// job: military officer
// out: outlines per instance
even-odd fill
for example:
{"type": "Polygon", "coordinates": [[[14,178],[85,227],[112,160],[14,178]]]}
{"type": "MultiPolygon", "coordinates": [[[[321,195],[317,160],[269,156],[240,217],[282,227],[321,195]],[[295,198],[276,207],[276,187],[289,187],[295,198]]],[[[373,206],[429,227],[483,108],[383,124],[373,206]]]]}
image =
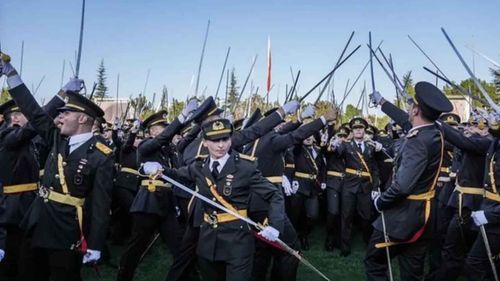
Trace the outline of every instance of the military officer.
{"type": "MultiPolygon", "coordinates": [[[[371,237],[364,262],[367,280],[387,280],[387,271],[388,267],[385,247],[390,247],[390,257],[399,256],[401,280],[422,280],[424,272],[424,261],[432,229],[428,229],[433,223],[434,216],[433,209],[435,189],[444,151],[444,139],[438,127],[434,122],[442,112],[448,112],[452,110],[453,106],[440,90],[430,83],[420,82],[415,85],[416,96],[408,108],[408,118],[410,129],[395,160],[395,172],[390,186],[379,195],[375,194],[373,201],[375,207],[385,217],[385,225],[380,215],[373,224],[374,231],[371,237]]],[[[379,93],[370,95],[372,102],[383,105],[387,102],[381,98],[374,99],[379,93]]]]}
{"type": "MultiPolygon", "coordinates": [[[[83,255],[83,264],[99,260],[105,241],[109,218],[111,195],[113,163],[109,148],[96,140],[91,131],[94,119],[105,114],[98,106],[83,96],[72,92],[67,92],[68,100],[65,106],[60,109],[60,129],[56,127],[53,120],[42,110],[4,54],[2,54],[2,74],[6,75],[10,94],[32,126],[51,148],[45,167],[45,173],[41,181],[39,196],[34,201],[21,223],[21,227],[30,239],[29,245],[23,244],[23,249],[29,249],[33,251],[31,263],[24,259],[21,269],[22,274],[26,274],[23,280],[81,280],[80,271],[83,255]]],[[[24,250],[20,256],[23,260],[24,250]]]]}
{"type": "MultiPolygon", "coordinates": [[[[328,141],[322,148],[323,153],[326,159],[326,187],[327,211],[326,228],[325,251],[333,251],[335,244],[339,247],[340,245],[340,199],[345,167],[343,159],[336,157],[328,141]]],[[[327,138],[334,141],[335,137],[345,142],[350,133],[350,130],[347,124],[344,124],[339,127],[337,131],[332,130],[332,135],[327,138]]]]}
{"type": "MultiPolygon", "coordinates": [[[[198,228],[203,218],[192,212],[197,206],[197,200],[193,198],[193,200],[185,200],[185,208],[181,207],[181,212],[185,212],[188,219],[185,232],[180,243],[180,254],[174,258],[174,262],[168,273],[167,280],[181,280],[192,273],[195,260],[194,253],[198,239],[198,228]]],[[[289,114],[295,113],[299,107],[298,101],[291,101],[278,108],[274,109],[268,116],[251,126],[242,130],[234,132],[231,136],[232,149],[240,149],[244,145],[250,143],[268,132],[281,122],[289,114]]],[[[207,148],[203,146],[201,128],[199,125],[195,125],[182,141],[177,145],[182,161],[182,166],[189,165],[198,159],[205,159],[208,155],[207,148]]],[[[191,118],[196,124],[202,124],[221,117],[218,116],[224,111],[218,109],[213,97],[208,97],[194,114],[196,116],[191,118]]],[[[179,189],[178,193],[183,194],[187,194],[179,189]]],[[[190,183],[189,184],[194,190],[194,185],[190,183]]]]}
{"type": "MultiPolygon", "coordinates": [[[[259,234],[265,238],[273,241],[277,239],[283,227],[284,218],[283,197],[281,193],[274,185],[264,178],[257,168],[257,164],[249,157],[242,155],[231,149],[231,137],[233,129],[229,119],[216,119],[205,123],[202,127],[203,145],[209,150],[209,156],[203,160],[199,160],[179,169],[171,169],[158,163],[146,163],[144,167],[145,173],[155,173],[160,169],[165,169],[165,174],[191,182],[195,182],[201,194],[244,216],[248,216],[248,200],[251,192],[257,194],[270,204],[268,215],[270,226],[265,227],[259,234]]],[[[199,241],[197,249],[198,261],[202,274],[203,280],[228,280],[232,281],[249,280],[251,276],[254,247],[254,238],[248,225],[231,215],[217,209],[210,205],[203,203],[201,210],[205,221],[200,225],[199,241]]]]}
{"type": "Polygon", "coordinates": [[[458,175],[457,175],[455,188],[449,200],[448,205],[453,208],[455,212],[448,225],[444,243],[442,247],[442,263],[440,267],[433,275],[434,280],[456,280],[463,268],[464,262],[468,252],[478,232],[471,218],[471,212],[479,209],[481,205],[484,195],[483,184],[486,155],[493,139],[488,133],[487,121],[483,117],[478,117],[478,124],[468,127],[471,135],[467,137],[464,134],[445,123],[442,123],[445,139],[454,146],[461,150],[462,156],[458,175]]]}
{"type": "MultiPolygon", "coordinates": [[[[500,154],[499,150],[500,126],[500,122],[497,113],[492,113],[488,121],[491,135],[494,137],[494,141],[492,141],[486,157],[486,162],[484,176],[484,180],[485,198],[482,202],[481,207],[477,210],[472,212],[471,215],[474,222],[478,227],[484,227],[488,240],[491,253],[495,256],[491,257],[498,269],[498,262],[497,255],[500,251],[500,222],[499,218],[500,212],[500,196],[498,192],[500,181],[499,177],[500,173],[500,154]]],[[[465,271],[469,280],[494,280],[492,269],[485,245],[485,241],[482,235],[477,235],[467,256],[466,260],[465,271]]]]}
{"type": "Polygon", "coordinates": [[[144,132],[140,130],[140,124],[138,119],[131,127],[125,141],[119,147],[117,154],[117,172],[114,179],[113,197],[113,201],[115,205],[113,214],[115,226],[113,233],[113,241],[120,244],[130,235],[131,227],[131,218],[129,211],[139,187],[141,176],[138,170],[139,166],[137,162],[137,148],[139,144],[144,138],[144,132]]]}
{"type": "Polygon", "coordinates": [[[353,138],[347,142],[336,139],[332,144],[332,148],[335,152],[337,156],[343,159],[345,166],[343,184],[341,192],[341,256],[348,256],[350,253],[350,245],[352,228],[355,212],[361,217],[361,226],[364,238],[367,242],[371,231],[370,221],[372,217],[372,210],[370,202],[370,196],[371,192],[377,190],[379,183],[378,169],[375,159],[376,155],[382,148],[381,143],[376,143],[376,148],[365,140],[365,130],[368,126],[367,121],[361,117],[354,117],[349,123],[353,138]]]}
{"type": "MultiPolygon", "coordinates": [[[[0,213],[0,223],[6,231],[6,247],[7,253],[5,261],[0,264],[0,280],[17,280],[18,274],[18,260],[23,232],[19,229],[18,225],[36,196],[36,190],[38,189],[39,173],[39,157],[44,157],[39,155],[35,143],[37,137],[37,133],[29,124],[25,116],[21,113],[19,108],[13,100],[10,100],[0,106],[0,113],[6,117],[8,127],[0,131],[0,158],[6,168],[0,170],[0,181],[3,185],[3,192],[0,196],[0,204],[4,206],[5,212],[0,213]]],[[[62,89],[59,96],[53,98],[47,105],[45,109],[52,119],[58,113],[57,108],[64,105],[63,99],[60,97],[66,95],[62,89]]],[[[68,88],[67,84],[62,88],[68,88]]]]}
{"type": "MultiPolygon", "coordinates": [[[[166,241],[171,252],[175,255],[176,249],[175,235],[171,228],[176,228],[175,211],[173,204],[173,198],[171,185],[156,179],[148,179],[146,178],[141,181],[139,189],[133,201],[130,209],[133,219],[132,239],[128,243],[127,247],[120,260],[119,270],[117,276],[117,280],[132,280],[137,266],[141,258],[157,231],[161,234],[166,241]]],[[[138,162],[142,164],[149,161],[153,161],[161,163],[165,166],[170,166],[170,143],[172,139],[183,127],[188,116],[197,108],[198,104],[196,100],[191,100],[186,106],[178,117],[170,124],[167,123],[167,112],[162,110],[150,116],[143,122],[143,126],[149,131],[150,138],[146,139],[139,144],[138,151],[138,162]]]]}
{"type": "MultiPolygon", "coordinates": [[[[327,114],[292,131],[279,133],[277,132],[279,125],[273,130],[269,132],[249,145],[245,146],[244,153],[257,159],[258,168],[267,179],[274,184],[279,191],[282,191],[284,168],[284,155],[288,148],[299,143],[304,139],[317,132],[329,122],[336,118],[336,111],[332,110],[327,114]]],[[[265,280],[269,267],[272,261],[271,280],[295,280],[298,261],[296,258],[281,251],[277,250],[263,242],[257,241],[252,280],[265,280]]],[[[252,194],[249,209],[249,215],[254,221],[265,222],[267,218],[267,214],[269,207],[267,203],[256,194],[252,194]]],[[[294,249],[299,249],[296,232],[289,220],[285,215],[285,226],[282,235],[282,240],[294,249]]],[[[314,116],[315,110],[313,105],[305,108],[301,114],[301,120],[305,120],[314,116]]],[[[282,126],[283,131],[288,130],[282,126]]]]}

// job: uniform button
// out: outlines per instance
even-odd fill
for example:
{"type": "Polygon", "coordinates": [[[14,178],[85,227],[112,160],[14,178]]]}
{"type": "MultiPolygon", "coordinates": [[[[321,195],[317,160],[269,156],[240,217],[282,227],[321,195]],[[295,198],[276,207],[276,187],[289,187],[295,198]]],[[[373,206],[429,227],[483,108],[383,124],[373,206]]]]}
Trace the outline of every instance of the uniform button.
{"type": "Polygon", "coordinates": [[[57,174],[55,174],[55,178],[57,178],[58,180],[59,176],[58,174],[57,174]]]}
{"type": "Polygon", "coordinates": [[[213,201],[216,201],[216,198],[212,198],[213,201]]]}

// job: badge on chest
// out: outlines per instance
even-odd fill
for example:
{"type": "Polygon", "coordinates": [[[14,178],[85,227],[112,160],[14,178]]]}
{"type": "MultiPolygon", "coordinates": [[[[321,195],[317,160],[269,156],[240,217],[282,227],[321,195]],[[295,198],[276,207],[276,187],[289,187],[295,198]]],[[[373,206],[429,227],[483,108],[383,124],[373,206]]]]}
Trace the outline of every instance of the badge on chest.
{"type": "Polygon", "coordinates": [[[80,158],[77,168],[76,173],[74,176],[74,178],[73,183],[76,185],[81,185],[83,182],[83,174],[82,172],[86,169],[87,169],[88,160],[83,158],[81,160],[80,158]]]}
{"type": "Polygon", "coordinates": [[[226,181],[223,188],[223,194],[226,196],[230,196],[232,192],[232,182],[234,178],[234,176],[230,174],[226,176],[226,181]]]}

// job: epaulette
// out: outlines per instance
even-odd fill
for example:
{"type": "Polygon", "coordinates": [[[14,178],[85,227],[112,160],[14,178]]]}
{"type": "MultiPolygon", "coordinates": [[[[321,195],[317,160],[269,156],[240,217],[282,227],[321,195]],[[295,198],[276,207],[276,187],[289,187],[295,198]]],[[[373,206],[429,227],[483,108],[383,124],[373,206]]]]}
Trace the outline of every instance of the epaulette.
{"type": "Polygon", "coordinates": [[[419,130],[413,130],[413,131],[406,135],[407,140],[408,139],[414,137],[418,134],[419,130]]]}
{"type": "Polygon", "coordinates": [[[107,155],[111,153],[112,151],[113,150],[104,144],[100,142],[97,142],[96,145],[95,145],[98,150],[107,155]]]}
{"type": "Polygon", "coordinates": [[[239,153],[238,156],[239,158],[244,159],[250,161],[255,161],[256,159],[256,158],[245,154],[239,153]]]}

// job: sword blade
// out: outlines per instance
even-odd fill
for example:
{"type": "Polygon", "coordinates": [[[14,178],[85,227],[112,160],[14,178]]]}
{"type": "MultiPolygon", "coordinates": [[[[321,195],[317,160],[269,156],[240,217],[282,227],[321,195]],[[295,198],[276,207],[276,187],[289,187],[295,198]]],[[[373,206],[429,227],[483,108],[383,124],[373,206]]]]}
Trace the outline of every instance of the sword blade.
{"type": "Polygon", "coordinates": [[[495,281],[499,281],[498,275],[495,264],[493,260],[492,254],[489,242],[485,229],[484,225],[481,225],[480,228],[481,233],[484,243],[487,253],[489,261],[491,265],[495,281]]]}
{"type": "Polygon", "coordinates": [[[490,96],[489,95],[482,86],[478,79],[476,77],[471,70],[454,44],[446,32],[444,28],[441,28],[442,31],[447,40],[458,57],[464,67],[480,91],[483,96],[488,102],[491,108],[495,110],[496,112],[500,112],[500,107],[494,103],[490,96]]]}
{"type": "MultiPolygon", "coordinates": [[[[194,191],[177,181],[163,174],[160,177],[166,181],[176,186],[182,190],[199,199],[210,205],[219,209],[255,227],[260,230],[264,227],[263,226],[244,216],[227,208],[220,204],[209,199],[195,191],[194,191]]],[[[301,262],[308,267],[314,271],[327,281],[331,280],[326,276],[303,257],[299,253],[299,252],[290,247],[286,243],[279,239],[275,240],[283,249],[283,250],[297,258],[301,262]]]]}
{"type": "Polygon", "coordinates": [[[77,78],[79,77],[79,73],[80,67],[81,57],[83,41],[84,26],[85,12],[85,0],[83,0],[82,3],[81,21],[80,28],[79,42],[78,49],[76,64],[75,75],[76,79],[77,78]]]}
{"type": "Polygon", "coordinates": [[[371,78],[372,88],[372,92],[375,92],[376,89],[375,84],[374,74],[373,65],[372,43],[371,30],[369,33],[369,45],[370,53],[369,51],[370,59],[370,70],[371,78]]]}

